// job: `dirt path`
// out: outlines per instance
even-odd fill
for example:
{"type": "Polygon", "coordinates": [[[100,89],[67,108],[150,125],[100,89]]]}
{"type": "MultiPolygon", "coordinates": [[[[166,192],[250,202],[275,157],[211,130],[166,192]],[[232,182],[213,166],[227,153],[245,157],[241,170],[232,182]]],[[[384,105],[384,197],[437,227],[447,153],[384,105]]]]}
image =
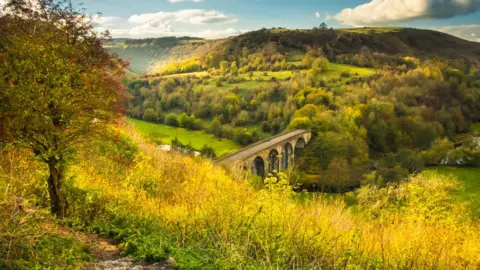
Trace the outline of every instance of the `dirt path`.
{"type": "Polygon", "coordinates": [[[173,259],[169,259],[168,261],[160,263],[153,263],[153,264],[142,261],[134,262],[130,257],[122,257],[120,248],[115,240],[104,238],[95,234],[84,233],[75,231],[65,227],[59,227],[58,230],[62,237],[71,237],[83,243],[91,248],[92,255],[95,261],[87,265],[84,269],[93,270],[170,270],[175,269],[174,266],[173,259]]]}

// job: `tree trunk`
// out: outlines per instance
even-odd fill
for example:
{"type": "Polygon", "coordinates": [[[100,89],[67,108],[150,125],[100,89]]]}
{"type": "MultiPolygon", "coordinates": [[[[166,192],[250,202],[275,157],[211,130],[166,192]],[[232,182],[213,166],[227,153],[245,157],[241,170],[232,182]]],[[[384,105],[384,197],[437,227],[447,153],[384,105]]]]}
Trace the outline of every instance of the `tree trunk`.
{"type": "Polygon", "coordinates": [[[67,202],[64,197],[61,188],[62,183],[64,179],[64,167],[58,160],[48,161],[49,173],[48,184],[48,188],[50,199],[51,212],[57,216],[57,218],[62,219],[66,214],[68,206],[67,202]]]}

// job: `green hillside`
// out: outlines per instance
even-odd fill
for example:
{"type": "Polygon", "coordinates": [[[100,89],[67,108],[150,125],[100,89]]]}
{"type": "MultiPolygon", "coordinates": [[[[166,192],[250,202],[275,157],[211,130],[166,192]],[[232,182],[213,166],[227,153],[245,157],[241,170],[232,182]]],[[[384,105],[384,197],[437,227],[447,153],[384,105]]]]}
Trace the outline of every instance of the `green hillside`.
{"type": "Polygon", "coordinates": [[[309,129],[317,135],[304,152],[298,156],[299,181],[306,189],[330,192],[342,192],[360,187],[365,182],[383,185],[400,180],[428,166],[440,165],[450,156],[449,165],[478,166],[478,151],[473,137],[480,118],[480,71],[476,58],[480,44],[462,40],[438,32],[405,28],[360,28],[356,29],[315,29],[311,30],[263,29],[209,44],[213,49],[198,50],[199,54],[189,59],[173,61],[140,79],[129,81],[127,85],[131,98],[127,113],[130,117],[150,121],[153,125],[179,127],[183,117],[193,123],[187,129],[204,131],[218,138],[235,141],[238,145],[245,146],[288,129],[300,128],[309,129]],[[458,52],[450,55],[451,46],[456,46],[458,52]],[[443,39],[449,42],[448,46],[444,43],[431,47],[443,39]]]}
{"type": "Polygon", "coordinates": [[[170,62],[188,59],[192,57],[205,57],[210,53],[214,54],[221,53],[231,61],[233,55],[238,58],[243,48],[253,50],[264,47],[268,42],[273,42],[280,46],[284,52],[290,52],[286,59],[292,62],[299,61],[304,53],[306,47],[316,47],[321,46],[331,57],[359,53],[362,48],[367,48],[373,53],[380,53],[389,55],[412,56],[424,59],[438,57],[453,59],[459,58],[476,60],[480,59],[480,44],[460,39],[444,33],[429,30],[395,27],[378,27],[374,28],[358,28],[329,30],[313,29],[294,30],[290,29],[265,29],[254,31],[235,37],[219,40],[205,40],[193,38],[172,38],[174,37],[141,40],[129,39],[123,39],[115,40],[111,46],[111,50],[131,62],[131,69],[138,73],[144,73],[151,72],[155,73],[170,62]]]}

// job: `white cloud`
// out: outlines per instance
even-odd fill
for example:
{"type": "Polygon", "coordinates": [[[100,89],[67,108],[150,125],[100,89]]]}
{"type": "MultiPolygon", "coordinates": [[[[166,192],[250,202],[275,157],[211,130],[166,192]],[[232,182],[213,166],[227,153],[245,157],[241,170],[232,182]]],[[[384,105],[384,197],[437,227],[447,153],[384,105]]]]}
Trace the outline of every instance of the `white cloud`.
{"type": "MultiPolygon", "coordinates": [[[[111,29],[110,32],[113,37],[126,37],[137,38],[154,37],[177,36],[177,37],[184,36],[188,36],[204,38],[209,39],[216,39],[239,35],[249,31],[250,30],[239,30],[232,28],[221,30],[213,30],[209,29],[195,32],[191,31],[174,31],[172,27],[168,26],[165,28],[161,28],[149,27],[145,25],[142,25],[137,27],[131,28],[115,29],[111,29]]],[[[97,28],[98,31],[103,31],[107,29],[105,29],[97,28]]]]}
{"type": "Polygon", "coordinates": [[[213,30],[185,31],[174,31],[175,26],[179,23],[187,24],[191,25],[190,29],[194,28],[198,29],[199,25],[216,24],[224,24],[237,22],[236,18],[228,16],[221,12],[214,10],[188,9],[174,12],[166,12],[162,11],[157,13],[150,13],[131,16],[127,22],[116,28],[110,30],[111,34],[116,37],[150,37],[173,36],[192,36],[210,38],[220,38],[233,35],[239,35],[241,31],[230,28],[223,30],[213,30]]]}
{"type": "Polygon", "coordinates": [[[448,26],[432,28],[430,29],[440,31],[446,33],[468,40],[479,42],[480,38],[476,38],[480,36],[480,24],[473,24],[471,25],[466,25],[448,26]]]}
{"type": "Polygon", "coordinates": [[[236,18],[215,10],[191,9],[186,9],[173,12],[167,12],[163,11],[155,13],[138,14],[130,16],[129,19],[109,16],[103,17],[92,17],[92,21],[96,30],[102,32],[108,29],[113,37],[131,37],[136,38],[153,37],[176,36],[192,36],[210,39],[222,38],[237,35],[247,31],[232,28],[222,29],[217,26],[212,29],[206,29],[205,25],[219,25],[237,22],[236,18]]]}
{"type": "Polygon", "coordinates": [[[115,25],[115,23],[123,19],[121,17],[111,16],[94,15],[92,16],[91,17],[91,22],[96,26],[111,26],[115,25]]]}
{"type": "Polygon", "coordinates": [[[179,22],[197,25],[204,24],[209,24],[232,23],[237,22],[236,18],[228,16],[221,12],[214,10],[209,11],[200,9],[188,9],[174,12],[166,12],[162,11],[157,13],[151,13],[136,15],[131,16],[128,20],[130,23],[137,24],[148,24],[152,26],[159,25],[169,24],[172,22],[179,22]]]}
{"type": "Polygon", "coordinates": [[[188,2],[196,2],[194,3],[202,2],[202,0],[168,0],[168,2],[173,3],[188,2]]]}
{"type": "Polygon", "coordinates": [[[412,20],[416,19],[429,18],[439,19],[440,18],[448,18],[460,15],[468,14],[476,11],[480,9],[480,0],[371,0],[370,2],[358,6],[354,8],[348,8],[335,15],[335,19],[346,25],[361,26],[412,20]]]}
{"type": "Polygon", "coordinates": [[[317,18],[320,18],[321,16],[320,12],[316,12],[315,15],[317,18]]]}
{"type": "Polygon", "coordinates": [[[227,28],[229,29],[221,30],[205,30],[195,34],[195,33],[188,34],[187,36],[196,36],[208,39],[212,39],[225,38],[227,37],[239,35],[248,32],[248,30],[237,30],[233,28],[227,28]]]}

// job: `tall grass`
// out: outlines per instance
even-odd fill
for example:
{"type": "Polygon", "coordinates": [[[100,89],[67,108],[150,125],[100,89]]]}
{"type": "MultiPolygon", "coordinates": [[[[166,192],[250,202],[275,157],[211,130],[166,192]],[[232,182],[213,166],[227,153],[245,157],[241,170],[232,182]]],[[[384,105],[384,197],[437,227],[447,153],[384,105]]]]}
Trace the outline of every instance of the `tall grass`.
{"type": "Polygon", "coordinates": [[[0,150],[0,269],[74,269],[82,266],[85,261],[89,261],[91,258],[86,247],[70,238],[60,236],[56,219],[46,214],[45,208],[48,204],[46,190],[46,169],[30,158],[31,155],[27,152],[11,149],[0,150]]]}
{"type": "Polygon", "coordinates": [[[470,218],[464,206],[451,199],[449,191],[458,185],[453,179],[434,175],[421,175],[408,182],[383,189],[366,187],[359,191],[357,198],[359,205],[355,212],[347,208],[342,201],[317,197],[298,203],[297,196],[287,184],[285,177],[269,178],[265,189],[256,190],[245,180],[234,180],[221,169],[207,161],[164,152],[151,145],[127,128],[127,132],[139,149],[130,162],[120,162],[114,158],[98,155],[95,147],[88,147],[70,168],[69,199],[71,207],[68,220],[71,226],[100,233],[121,240],[125,253],[140,259],[161,260],[170,256],[174,258],[178,267],[184,269],[477,269],[480,265],[480,227],[477,221],[470,218]]]}

